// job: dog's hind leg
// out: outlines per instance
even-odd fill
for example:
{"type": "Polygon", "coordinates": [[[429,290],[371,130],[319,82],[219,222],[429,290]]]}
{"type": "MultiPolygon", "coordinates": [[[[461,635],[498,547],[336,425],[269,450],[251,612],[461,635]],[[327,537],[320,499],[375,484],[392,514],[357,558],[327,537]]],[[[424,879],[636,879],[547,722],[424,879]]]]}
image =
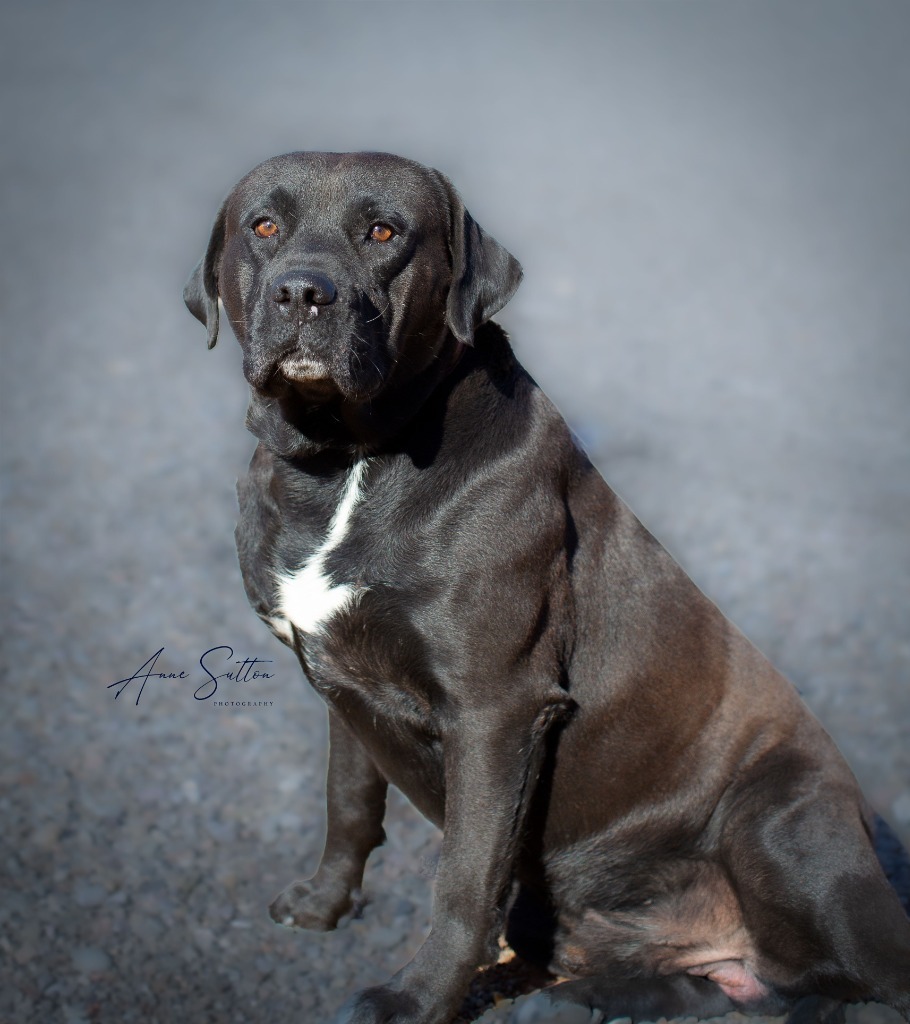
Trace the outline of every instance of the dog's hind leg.
{"type": "Polygon", "coordinates": [[[897,1011],[910,1023],[910,921],[904,913],[897,896],[882,874],[872,872],[846,880],[840,902],[829,915],[827,922],[837,957],[844,966],[844,974],[860,988],[859,998],[883,1002],[897,1011]]]}
{"type": "Polygon", "coordinates": [[[857,803],[822,781],[814,790],[801,781],[808,797],[769,811],[767,800],[743,801],[737,820],[728,820],[727,864],[737,892],[746,925],[764,961],[763,974],[783,991],[815,993],[844,1001],[877,1001],[889,1005],[910,1022],[910,921],[882,871],[857,803]]]}
{"type": "Polygon", "coordinates": [[[371,851],[385,840],[383,822],[387,784],[360,743],[336,712],[329,709],[330,746],[327,785],[327,831],[324,850],[316,873],[311,879],[294,882],[275,898],[269,908],[273,920],[284,925],[322,931],[334,929],[340,918],[352,908],[354,891],[360,887],[366,861],[371,851]]]}

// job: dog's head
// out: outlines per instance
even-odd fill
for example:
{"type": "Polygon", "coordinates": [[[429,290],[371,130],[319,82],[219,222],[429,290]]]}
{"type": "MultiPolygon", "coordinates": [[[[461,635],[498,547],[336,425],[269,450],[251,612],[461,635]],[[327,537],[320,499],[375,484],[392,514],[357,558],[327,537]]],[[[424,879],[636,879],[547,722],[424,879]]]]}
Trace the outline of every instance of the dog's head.
{"type": "Polygon", "coordinates": [[[472,345],[475,330],[506,303],[522,278],[518,262],[472,220],[452,185],[442,174],[408,160],[384,154],[291,153],[262,163],[238,183],[219,210],[206,252],[186,286],[183,297],[189,309],[208,328],[209,348],[216,343],[219,327],[219,298],[243,350],[245,375],[256,396],[314,408],[329,404],[364,405],[422,375],[458,344],[472,345]]]}

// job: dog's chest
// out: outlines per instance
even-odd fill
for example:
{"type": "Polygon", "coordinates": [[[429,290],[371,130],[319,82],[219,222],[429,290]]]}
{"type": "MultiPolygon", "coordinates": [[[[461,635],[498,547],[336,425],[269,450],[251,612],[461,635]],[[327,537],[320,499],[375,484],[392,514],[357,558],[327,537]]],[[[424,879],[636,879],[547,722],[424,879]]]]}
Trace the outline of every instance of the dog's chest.
{"type": "Polygon", "coordinates": [[[269,621],[274,631],[299,652],[309,681],[320,695],[341,714],[371,752],[378,766],[433,820],[441,820],[442,767],[432,737],[437,734],[432,697],[433,666],[425,654],[426,641],[409,621],[408,610],[415,599],[408,586],[392,582],[397,576],[387,556],[395,529],[394,516],[383,516],[378,523],[374,505],[390,505],[390,494],[377,494],[380,474],[372,473],[369,488],[365,487],[368,464],[363,460],[348,471],[327,527],[319,542],[296,569],[277,571],[269,621]]]}
{"type": "Polygon", "coordinates": [[[366,460],[359,460],[349,470],[338,502],[321,543],[298,568],[290,568],[276,573],[274,606],[270,621],[274,630],[289,643],[293,643],[292,626],[302,635],[317,635],[323,633],[333,618],[351,606],[362,589],[351,582],[339,580],[327,567],[327,560],[344,542],[350,533],[354,511],[362,497],[366,460]]]}

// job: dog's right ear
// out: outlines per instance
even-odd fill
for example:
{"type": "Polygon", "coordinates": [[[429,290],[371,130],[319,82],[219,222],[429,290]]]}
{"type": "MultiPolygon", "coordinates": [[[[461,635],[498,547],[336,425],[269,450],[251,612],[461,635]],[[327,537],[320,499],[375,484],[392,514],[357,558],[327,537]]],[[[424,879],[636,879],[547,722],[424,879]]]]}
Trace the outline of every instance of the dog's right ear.
{"type": "Polygon", "coordinates": [[[217,341],[219,328],[218,287],[218,269],[224,244],[226,209],[226,202],[220,209],[211,232],[206,254],[196,267],[186,284],[183,293],[184,302],[191,313],[207,327],[208,335],[208,349],[213,348],[217,341]]]}

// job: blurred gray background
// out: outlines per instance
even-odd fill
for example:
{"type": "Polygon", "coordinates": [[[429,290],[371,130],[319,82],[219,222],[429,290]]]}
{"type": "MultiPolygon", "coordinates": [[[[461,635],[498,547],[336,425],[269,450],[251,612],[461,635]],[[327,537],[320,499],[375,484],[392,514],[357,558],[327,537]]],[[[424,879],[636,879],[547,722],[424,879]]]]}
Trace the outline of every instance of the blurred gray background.
{"type": "Polygon", "coordinates": [[[427,926],[437,834],[400,799],[392,802],[389,844],[371,860],[367,915],[330,937],[293,935],[271,927],[263,909],[279,887],[314,868],[323,829],[324,713],[295,664],[247,608],[233,552],[234,484],[251,454],[237,344],[226,334],[213,353],[179,297],[224,193],[254,163],[287,149],[388,149],[433,165],[452,177],[475,217],[524,263],[525,283],[501,317],[521,358],[565,413],[606,477],[707,592],[792,679],[839,743],[876,806],[910,840],[910,8],[904,0],[720,0],[587,2],[80,3],[47,0],[2,6],[2,380],[4,684],[0,732],[0,1021],[265,1021],[280,1013],[321,1020],[354,988],[381,980],[412,954],[427,926]],[[270,658],[273,679],[221,683],[217,697],[267,702],[244,708],[193,699],[203,652],[223,644],[215,659],[270,658]],[[188,672],[188,680],[150,680],[137,707],[134,683],[116,702],[106,684],[126,678],[162,647],[156,671],[188,672]]]}

